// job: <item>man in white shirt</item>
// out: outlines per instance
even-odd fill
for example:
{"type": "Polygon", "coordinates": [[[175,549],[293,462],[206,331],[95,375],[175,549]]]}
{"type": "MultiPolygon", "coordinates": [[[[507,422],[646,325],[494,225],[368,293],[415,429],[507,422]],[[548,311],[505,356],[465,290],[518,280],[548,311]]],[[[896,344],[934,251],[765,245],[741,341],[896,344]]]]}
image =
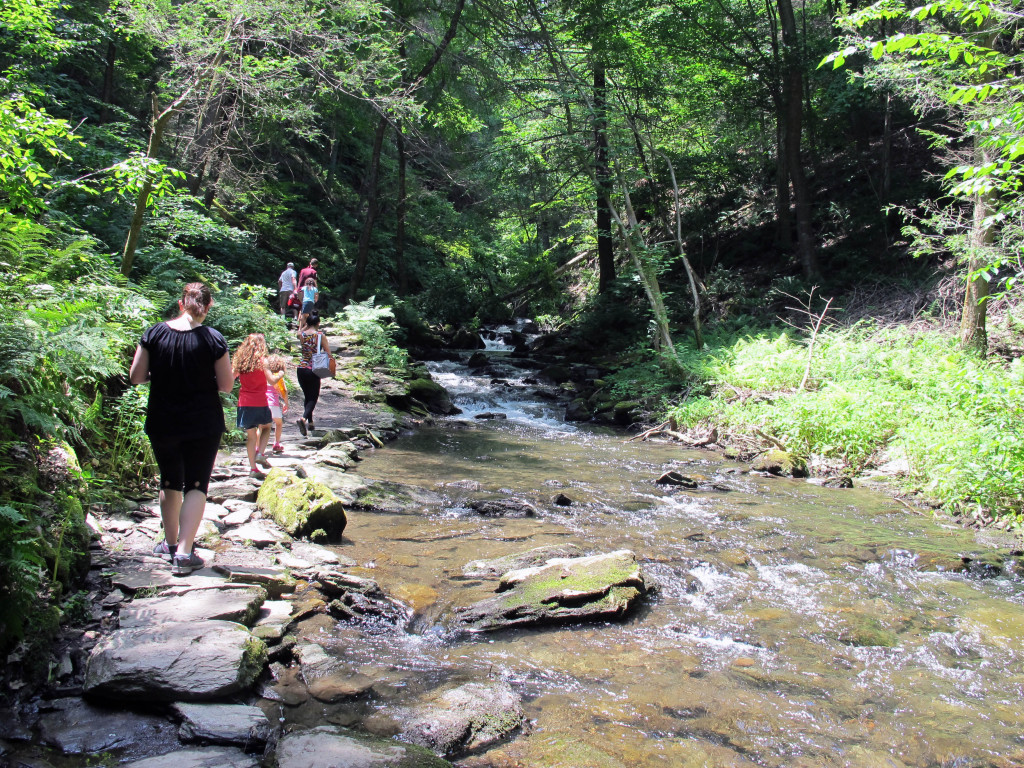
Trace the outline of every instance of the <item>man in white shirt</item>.
{"type": "Polygon", "coordinates": [[[279,277],[279,306],[282,317],[290,317],[288,302],[291,295],[295,292],[297,275],[294,268],[294,263],[289,262],[286,268],[279,277]]]}

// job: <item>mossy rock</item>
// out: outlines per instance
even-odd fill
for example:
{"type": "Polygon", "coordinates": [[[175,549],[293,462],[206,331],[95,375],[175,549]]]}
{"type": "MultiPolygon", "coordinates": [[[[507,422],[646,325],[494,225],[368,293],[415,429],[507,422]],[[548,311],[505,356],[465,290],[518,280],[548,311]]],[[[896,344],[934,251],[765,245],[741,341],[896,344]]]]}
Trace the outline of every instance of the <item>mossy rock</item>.
{"type": "Polygon", "coordinates": [[[323,530],[331,541],[340,540],[347,522],[343,501],[327,486],[313,478],[301,478],[280,468],[274,468],[267,475],[257,495],[257,507],[266,513],[289,534],[295,537],[309,536],[315,530],[323,530]]]}
{"type": "Polygon", "coordinates": [[[447,415],[458,413],[458,409],[452,404],[449,394],[445,388],[430,378],[417,378],[408,381],[408,396],[420,402],[433,413],[447,415]]]}
{"type": "Polygon", "coordinates": [[[642,408],[642,404],[634,400],[616,402],[613,409],[615,421],[620,424],[627,425],[636,421],[642,408]]]}
{"type": "Polygon", "coordinates": [[[807,464],[803,458],[789,452],[778,449],[770,449],[756,458],[752,465],[752,469],[769,473],[774,475],[801,478],[808,476],[807,464]]]}

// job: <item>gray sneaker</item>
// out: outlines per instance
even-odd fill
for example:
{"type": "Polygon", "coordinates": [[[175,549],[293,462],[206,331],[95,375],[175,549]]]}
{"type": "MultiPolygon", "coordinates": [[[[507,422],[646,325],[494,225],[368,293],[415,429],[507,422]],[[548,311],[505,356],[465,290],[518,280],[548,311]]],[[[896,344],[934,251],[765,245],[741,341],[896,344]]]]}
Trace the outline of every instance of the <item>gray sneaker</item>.
{"type": "Polygon", "coordinates": [[[158,557],[166,561],[172,561],[173,552],[165,538],[164,540],[153,546],[153,554],[158,557]]]}
{"type": "Polygon", "coordinates": [[[197,556],[193,550],[189,555],[185,555],[175,554],[172,559],[171,570],[172,575],[179,576],[186,576],[191,574],[195,570],[203,568],[205,564],[203,560],[197,556]]]}

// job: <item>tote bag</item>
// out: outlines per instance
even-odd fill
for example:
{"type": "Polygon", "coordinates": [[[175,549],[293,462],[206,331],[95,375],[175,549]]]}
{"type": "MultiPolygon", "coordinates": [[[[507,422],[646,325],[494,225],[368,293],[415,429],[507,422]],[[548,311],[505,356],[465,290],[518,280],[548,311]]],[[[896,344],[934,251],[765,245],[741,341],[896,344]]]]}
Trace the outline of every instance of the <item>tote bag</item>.
{"type": "Polygon", "coordinates": [[[317,344],[317,351],[312,355],[311,362],[311,371],[320,378],[329,378],[333,376],[334,372],[332,365],[333,361],[327,352],[322,351],[322,334],[318,333],[317,344]]]}

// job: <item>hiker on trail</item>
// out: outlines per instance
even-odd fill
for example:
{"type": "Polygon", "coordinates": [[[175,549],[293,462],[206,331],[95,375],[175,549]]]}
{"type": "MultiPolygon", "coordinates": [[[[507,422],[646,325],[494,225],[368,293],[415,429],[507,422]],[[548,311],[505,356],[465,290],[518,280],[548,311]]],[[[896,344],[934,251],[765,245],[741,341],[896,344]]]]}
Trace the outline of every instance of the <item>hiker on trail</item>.
{"type": "Polygon", "coordinates": [[[304,286],[307,279],[312,278],[314,282],[314,285],[318,285],[318,276],[317,272],[318,260],[315,258],[311,258],[308,266],[304,268],[299,272],[297,286],[304,286]]]}
{"type": "Polygon", "coordinates": [[[281,440],[283,425],[283,417],[289,408],[288,393],[284,381],[287,365],[287,359],[280,355],[275,355],[268,358],[268,369],[274,374],[280,373],[281,377],[275,384],[267,386],[267,398],[273,420],[274,432],[274,443],[272,449],[273,453],[280,453],[284,450],[281,440]]]}
{"type": "Polygon", "coordinates": [[[304,327],[298,334],[300,345],[300,361],[297,367],[297,378],[304,395],[304,409],[302,417],[297,419],[296,423],[302,435],[306,436],[308,432],[314,429],[313,412],[318,400],[321,386],[321,379],[312,371],[312,359],[318,348],[330,355],[330,348],[326,336],[319,331],[320,317],[316,311],[312,311],[306,318],[304,327]]]}
{"type": "Polygon", "coordinates": [[[246,432],[246,447],[250,468],[250,477],[259,478],[265,477],[258,465],[269,468],[271,464],[264,454],[270,435],[273,418],[268,402],[267,389],[284,377],[283,370],[275,373],[268,368],[268,351],[263,334],[253,333],[246,337],[235,353],[232,363],[233,375],[239,379],[240,387],[236,421],[237,427],[246,432]]]}
{"type": "Polygon", "coordinates": [[[180,313],[177,318],[151,326],[142,337],[129,370],[129,382],[134,385],[150,382],[145,429],[160,471],[160,507],[165,539],[154,546],[153,554],[171,562],[171,573],[182,577],[205,564],[194,552],[194,539],[204,513],[210,479],[225,425],[219,392],[230,392],[234,383],[227,342],[218,331],[202,325],[213,303],[211,288],[201,283],[190,283],[184,287],[178,306],[180,313]]]}
{"type": "Polygon", "coordinates": [[[307,315],[312,312],[316,302],[319,296],[319,292],[313,278],[307,278],[302,285],[302,301],[300,315],[307,315]]]}
{"type": "Polygon", "coordinates": [[[297,284],[297,276],[294,267],[294,263],[289,262],[286,268],[281,274],[278,279],[279,289],[279,307],[282,317],[287,317],[290,315],[289,306],[289,300],[296,289],[297,284]]]}

